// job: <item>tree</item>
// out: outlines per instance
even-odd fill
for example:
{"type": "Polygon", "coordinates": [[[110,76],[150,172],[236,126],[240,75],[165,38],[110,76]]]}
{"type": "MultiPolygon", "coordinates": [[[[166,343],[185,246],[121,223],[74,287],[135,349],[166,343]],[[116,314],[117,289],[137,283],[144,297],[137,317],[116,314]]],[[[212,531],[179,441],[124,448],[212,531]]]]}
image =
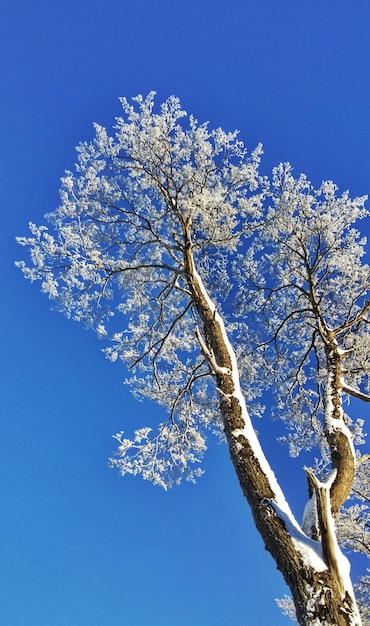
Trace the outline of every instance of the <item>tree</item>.
{"type": "Polygon", "coordinates": [[[118,453],[110,462],[123,474],[136,474],[166,488],[184,478],[194,481],[201,473],[199,465],[205,449],[207,431],[219,432],[225,439],[243,492],[249,502],[257,528],[291,590],[299,624],[353,625],[361,622],[350,579],[348,561],[339,549],[335,523],[355,484],[364,502],[359,509],[347,508],[343,518],[353,528],[353,518],[361,518],[366,539],[352,540],[368,545],[367,459],[353,448],[362,442],[362,421],[351,421],[343,409],[343,397],[368,401],[368,360],[370,348],[368,291],[370,270],[362,261],[365,242],[351,224],[367,215],[363,197],[352,200],[327,181],[316,191],[303,175],[295,180],[288,165],[277,166],[271,183],[259,175],[260,145],[249,155],[236,133],[213,130],[184,113],[177,98],[169,97],[155,113],[153,92],[147,98],[137,97],[133,105],[122,99],[124,117],[118,117],[113,138],[98,124],[93,142],[79,145],[76,173],[67,172],[62,181],[60,208],[47,216],[52,228],[30,224],[31,236],[17,239],[30,249],[32,264],[18,263],[27,278],[42,281],[42,289],[66,315],[90,325],[107,342],[106,355],[114,361],[122,358],[131,374],[128,381],[138,398],[148,398],[162,404],[166,418],[155,433],[148,427],[137,429],[131,439],[117,433],[118,453]],[[316,448],[321,455],[312,469],[307,469],[309,496],[302,529],[294,517],[259,443],[246,406],[259,416],[269,388],[277,397],[276,412],[289,428],[286,439],[294,456],[302,449],[316,448]]]}

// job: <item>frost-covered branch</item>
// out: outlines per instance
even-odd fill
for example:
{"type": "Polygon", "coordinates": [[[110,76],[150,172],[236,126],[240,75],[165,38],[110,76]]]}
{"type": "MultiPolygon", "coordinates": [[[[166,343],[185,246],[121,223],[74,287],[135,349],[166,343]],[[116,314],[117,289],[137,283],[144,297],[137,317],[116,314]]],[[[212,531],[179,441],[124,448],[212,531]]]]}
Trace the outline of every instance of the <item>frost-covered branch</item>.
{"type": "Polygon", "coordinates": [[[154,92],[146,98],[138,97],[133,105],[122,98],[123,116],[117,119],[115,136],[111,138],[103,127],[95,125],[95,140],[79,145],[77,173],[67,172],[62,180],[61,206],[48,217],[50,227],[31,225],[31,236],[17,239],[31,252],[31,264],[18,263],[27,278],[42,281],[42,288],[62,311],[94,328],[107,345],[104,352],[112,360],[122,359],[132,374],[130,383],[136,395],[159,402],[171,417],[168,426],[159,426],[159,434],[150,440],[136,438],[132,447],[120,446],[121,472],[126,458],[133,452],[130,468],[163,485],[173,482],[171,467],[176,467],[176,482],[182,472],[186,475],[197,454],[192,452],[199,433],[204,446],[206,430],[220,424],[208,354],[206,360],[199,346],[197,331],[200,321],[193,302],[185,266],[185,253],[190,235],[197,270],[210,284],[214,298],[227,294],[228,270],[222,259],[243,242],[259,221],[263,194],[259,188],[258,167],[261,150],[260,146],[249,156],[236,132],[226,133],[220,129],[208,130],[207,124],[199,124],[191,115],[185,124],[186,115],[175,96],[164,102],[159,113],[154,112],[154,92]],[[162,460],[157,466],[147,463],[149,451],[162,460]],[[139,462],[141,449],[146,463],[139,462]],[[163,461],[166,445],[168,457],[163,461]]]}

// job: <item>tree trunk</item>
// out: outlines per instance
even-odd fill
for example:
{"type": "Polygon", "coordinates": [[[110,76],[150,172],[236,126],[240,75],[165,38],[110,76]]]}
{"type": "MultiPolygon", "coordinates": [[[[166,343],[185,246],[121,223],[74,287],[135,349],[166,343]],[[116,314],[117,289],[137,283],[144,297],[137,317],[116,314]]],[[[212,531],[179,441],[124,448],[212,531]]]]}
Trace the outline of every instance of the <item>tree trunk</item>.
{"type": "Polygon", "coordinates": [[[191,247],[189,221],[184,227],[187,244],[185,250],[185,270],[192,298],[203,325],[202,332],[198,332],[199,343],[216,378],[224,427],[231,458],[243,492],[251,508],[255,523],[267,549],[274,559],[292,593],[299,624],[306,626],[362,626],[350,580],[347,561],[340,552],[336,542],[330,507],[330,493],[327,487],[315,483],[318,505],[318,516],[320,521],[321,541],[314,541],[301,530],[290,509],[262,450],[250,420],[240,386],[236,357],[229,341],[224,324],[202,281],[195,268],[191,247]]]}
{"type": "MultiPolygon", "coordinates": [[[[260,453],[256,454],[250,441],[241,434],[235,435],[235,424],[240,422],[240,407],[230,405],[226,407],[226,399],[222,398],[225,427],[230,453],[242,490],[250,505],[256,526],[263,539],[266,549],[270,552],[292,593],[299,624],[306,626],[359,626],[361,622],[349,577],[348,562],[340,552],[332,535],[331,514],[329,508],[330,522],[321,524],[321,542],[315,541],[306,536],[294,522],[293,516],[279,507],[279,495],[273,492],[270,478],[261,465],[260,453]]],[[[326,489],[328,501],[330,505],[330,492],[326,489]]]]}

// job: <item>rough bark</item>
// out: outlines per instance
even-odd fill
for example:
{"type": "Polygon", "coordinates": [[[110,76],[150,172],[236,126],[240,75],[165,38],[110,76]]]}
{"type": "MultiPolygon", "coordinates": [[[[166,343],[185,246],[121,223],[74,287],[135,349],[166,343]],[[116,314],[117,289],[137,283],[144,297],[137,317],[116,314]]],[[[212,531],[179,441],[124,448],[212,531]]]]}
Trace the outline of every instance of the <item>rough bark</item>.
{"type": "Polygon", "coordinates": [[[325,413],[326,415],[325,432],[331,453],[332,467],[336,472],[335,478],[331,487],[331,503],[333,514],[337,513],[340,507],[348,498],[352,489],[355,472],[355,457],[350,433],[344,421],[342,402],[342,373],[341,355],[334,337],[329,335],[326,345],[328,372],[325,413]]]}
{"type": "Polygon", "coordinates": [[[303,626],[361,626],[361,621],[348,577],[342,575],[336,551],[327,548],[332,540],[331,529],[322,504],[323,494],[317,490],[321,531],[321,544],[310,539],[299,529],[289,509],[281,510],[281,503],[285,501],[281,491],[256,438],[241,394],[235,356],[229,343],[223,323],[207,293],[194,265],[190,235],[190,222],[185,225],[186,244],[184,258],[186,276],[193,301],[203,325],[198,337],[202,349],[216,378],[225,431],[231,458],[243,492],[251,508],[255,523],[267,549],[271,554],[292,592],[299,623],[303,626]],[[306,540],[314,553],[313,544],[320,556],[316,557],[323,567],[315,568],[305,552],[299,548],[299,542],[306,540]],[[294,532],[299,538],[298,542],[294,537],[294,532]]]}

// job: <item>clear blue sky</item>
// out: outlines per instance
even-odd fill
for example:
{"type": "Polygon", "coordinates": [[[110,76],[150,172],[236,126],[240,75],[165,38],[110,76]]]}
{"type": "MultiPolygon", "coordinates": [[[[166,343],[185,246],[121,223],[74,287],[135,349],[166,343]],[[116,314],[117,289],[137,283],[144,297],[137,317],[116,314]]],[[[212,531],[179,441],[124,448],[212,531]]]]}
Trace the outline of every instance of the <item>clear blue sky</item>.
{"type": "MultiPolygon", "coordinates": [[[[206,474],[196,486],[186,484],[167,493],[138,479],[119,479],[106,460],[116,446],[110,435],[130,425],[137,427],[147,424],[142,405],[137,405],[123,385],[124,369],[105,360],[95,336],[50,310],[48,300],[15,269],[12,262],[23,255],[13,237],[27,233],[27,221],[41,222],[43,214],[57,207],[60,175],[75,162],[74,145],[92,136],[92,121],[110,125],[120,112],[118,98],[156,90],[160,99],[174,93],[197,119],[232,130],[239,127],[243,140],[252,148],[261,140],[265,147],[264,171],[282,160],[291,160],[297,173],[304,171],[316,183],[329,178],[353,194],[370,193],[370,5],[368,0],[59,0],[3,0],[0,10],[0,45],[1,205],[2,345],[0,465],[1,478],[0,551],[1,590],[0,623],[12,626],[227,626],[235,624],[289,626],[273,600],[285,594],[286,587],[257,534],[223,446],[212,444],[205,461],[206,474]]],[[[264,444],[300,518],[306,481],[297,463],[290,468],[285,449],[274,447],[273,426],[264,428],[264,444]]]]}

